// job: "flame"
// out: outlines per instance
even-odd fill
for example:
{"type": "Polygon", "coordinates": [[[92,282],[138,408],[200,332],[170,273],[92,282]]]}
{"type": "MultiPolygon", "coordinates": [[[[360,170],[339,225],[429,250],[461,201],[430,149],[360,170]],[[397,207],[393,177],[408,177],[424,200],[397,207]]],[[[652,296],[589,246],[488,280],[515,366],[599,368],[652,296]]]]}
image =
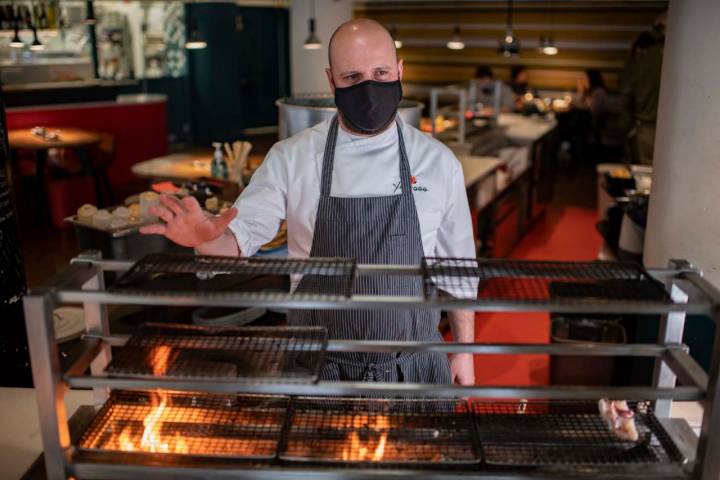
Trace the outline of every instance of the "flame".
{"type": "MultiPolygon", "coordinates": [[[[189,453],[189,448],[184,438],[177,431],[173,437],[162,436],[162,425],[169,418],[168,399],[167,391],[159,391],[151,396],[152,409],[143,420],[144,429],[138,446],[128,427],[124,428],[116,439],[110,440],[115,447],[124,451],[140,451],[158,453],[189,453]]],[[[160,376],[165,374],[172,360],[172,350],[169,346],[163,345],[154,348],[152,354],[153,375],[160,376]]]]}
{"type": "Polygon", "coordinates": [[[380,436],[373,450],[370,439],[364,445],[357,431],[351,432],[343,448],[342,457],[343,461],[379,461],[383,458],[388,435],[389,421],[386,416],[373,416],[369,417],[361,416],[354,416],[352,423],[353,428],[358,429],[370,430],[374,432],[381,432],[380,436]]]}

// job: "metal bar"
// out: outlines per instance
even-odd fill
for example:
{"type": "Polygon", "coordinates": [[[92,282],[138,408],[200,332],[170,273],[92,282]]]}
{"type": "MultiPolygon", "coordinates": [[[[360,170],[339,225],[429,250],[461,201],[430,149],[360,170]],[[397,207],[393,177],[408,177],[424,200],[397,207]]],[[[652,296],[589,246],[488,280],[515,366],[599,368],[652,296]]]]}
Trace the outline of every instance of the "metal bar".
{"type": "Polygon", "coordinates": [[[227,466],[212,469],[200,466],[172,466],[145,464],[140,465],[109,463],[79,462],[73,465],[73,473],[76,478],[83,479],[134,480],[139,478],[150,480],[177,480],[181,478],[198,479],[220,479],[295,480],[301,479],[314,480],[407,479],[442,480],[468,480],[472,479],[495,480],[555,480],[562,478],[617,480],[645,480],[650,477],[656,480],[688,480],[680,467],[673,465],[660,469],[645,466],[645,472],[635,471],[623,471],[599,472],[595,474],[575,474],[561,470],[548,472],[534,471],[497,472],[472,470],[468,471],[367,468],[318,468],[264,466],[260,467],[227,466]]]}
{"type": "MultiPolygon", "coordinates": [[[[703,414],[700,437],[698,442],[697,457],[693,478],[700,480],[717,480],[720,476],[720,426],[720,305],[716,305],[712,316],[716,325],[713,346],[713,352],[709,372],[709,380],[705,399],[702,403],[703,407],[703,414]]],[[[714,296],[717,292],[714,288],[706,290],[714,296]]],[[[697,276],[696,280],[701,277],[697,276]]]]}
{"type": "Polygon", "coordinates": [[[98,259],[91,258],[89,252],[84,252],[79,256],[71,259],[70,264],[88,264],[98,268],[104,271],[124,271],[128,270],[133,266],[135,262],[128,260],[120,260],[98,259]]]}
{"type": "MultiPolygon", "coordinates": [[[[84,314],[88,333],[96,335],[106,335],[110,334],[107,313],[107,305],[100,301],[87,301],[83,302],[84,314]]],[[[90,364],[91,374],[101,374],[105,370],[111,359],[111,349],[109,345],[102,344],[99,351],[90,364]]],[[[100,270],[96,270],[96,274],[89,279],[83,286],[83,290],[89,290],[104,291],[104,272],[100,270]]],[[[110,394],[107,390],[99,388],[94,388],[94,398],[96,405],[104,404],[110,394]]]]}
{"type": "MultiPolygon", "coordinates": [[[[706,296],[707,296],[710,302],[715,305],[720,305],[720,290],[709,282],[701,275],[698,273],[687,273],[683,274],[682,278],[687,280],[701,291],[706,296]]],[[[707,312],[716,323],[716,325],[720,325],[718,318],[715,314],[715,312],[707,312]]]]}
{"type": "Polygon", "coordinates": [[[427,300],[423,297],[357,295],[349,297],[315,295],[299,296],[276,294],[228,293],[181,294],[140,294],[97,291],[60,290],[54,293],[58,301],[66,303],[90,303],[180,306],[270,307],[281,307],[299,309],[422,309],[445,310],[470,310],[480,312],[525,312],[635,314],[664,314],[670,312],[686,312],[692,314],[708,314],[712,308],[710,302],[694,302],[682,305],[678,305],[660,302],[601,301],[570,303],[566,301],[526,302],[478,299],[466,300],[457,299],[427,300]]]}
{"type": "MultiPolygon", "coordinates": [[[[422,271],[421,267],[417,265],[391,264],[382,265],[376,264],[357,264],[356,269],[359,275],[381,275],[390,274],[421,275],[422,271]]],[[[93,258],[93,252],[83,252],[83,254],[71,259],[71,263],[91,264],[92,265],[106,271],[123,271],[128,270],[136,263],[129,260],[117,260],[93,258]]],[[[698,270],[691,268],[675,268],[672,267],[663,269],[658,268],[645,270],[653,277],[663,279],[687,273],[696,273],[698,270]]],[[[568,262],[556,262],[550,261],[542,263],[556,264],[561,265],[568,262]]],[[[720,292],[718,292],[718,300],[720,304],[720,292]]],[[[711,285],[710,288],[715,289],[711,285]]]]}
{"type": "Polygon", "coordinates": [[[64,480],[66,476],[67,453],[71,445],[64,396],[66,388],[62,381],[59,351],[56,342],[52,312],[53,304],[51,297],[47,292],[37,292],[26,295],[23,300],[29,348],[32,360],[31,364],[38,407],[41,433],[44,449],[44,458],[48,480],[64,480]]]}
{"type": "MultiPolygon", "coordinates": [[[[671,345],[667,346],[652,344],[615,344],[601,345],[593,343],[581,344],[501,344],[406,341],[358,340],[328,340],[326,351],[337,352],[395,352],[399,351],[414,352],[461,353],[490,354],[541,354],[564,355],[599,356],[636,356],[655,357],[663,355],[668,351],[683,351],[683,345],[671,345]]],[[[119,335],[99,336],[87,335],[86,338],[92,338],[106,342],[111,346],[119,347],[124,346],[131,337],[130,335],[119,335]]]]}
{"type": "Polygon", "coordinates": [[[662,357],[664,361],[672,370],[684,385],[694,385],[706,391],[708,382],[708,375],[696,361],[690,356],[688,352],[682,349],[668,349],[662,357]]]}
{"type": "Polygon", "coordinates": [[[651,344],[615,344],[601,345],[589,343],[585,344],[499,344],[465,343],[424,342],[416,341],[372,341],[328,340],[327,351],[334,352],[426,352],[449,353],[498,354],[536,354],[594,356],[643,356],[655,357],[663,355],[667,350],[682,352],[682,346],[666,346],[651,344]]]}
{"type": "Polygon", "coordinates": [[[642,387],[580,386],[553,386],[549,387],[529,386],[469,386],[408,383],[338,382],[299,383],[240,382],[236,380],[206,379],[189,380],[165,378],[125,378],[101,376],[75,376],[65,378],[69,385],[78,388],[103,387],[115,389],[145,390],[152,389],[161,389],[187,391],[201,391],[225,393],[240,393],[298,395],[356,395],[375,394],[395,396],[410,395],[422,397],[474,397],[497,398],[586,399],[611,398],[623,398],[631,400],[653,400],[663,398],[670,398],[678,400],[697,400],[703,398],[703,391],[696,387],[657,388],[646,386],[642,387]]]}
{"type": "MultiPolygon", "coordinates": [[[[658,337],[658,343],[667,344],[675,344],[682,343],[686,312],[669,312],[661,318],[660,323],[658,337]]],[[[666,364],[662,358],[656,358],[654,369],[653,385],[660,387],[673,387],[676,383],[676,377],[672,369],[666,364]]],[[[676,304],[688,304],[688,296],[673,280],[669,280],[669,289],[671,300],[676,304]]],[[[658,400],[654,406],[654,411],[656,416],[662,418],[669,418],[672,404],[671,400],[658,400]]],[[[682,268],[686,265],[671,260],[670,265],[682,268]]]]}
{"type": "Polygon", "coordinates": [[[81,341],[80,345],[77,346],[73,353],[75,354],[72,363],[64,373],[67,376],[74,376],[83,375],[92,362],[103,350],[103,342],[100,338],[85,336],[81,341]]]}

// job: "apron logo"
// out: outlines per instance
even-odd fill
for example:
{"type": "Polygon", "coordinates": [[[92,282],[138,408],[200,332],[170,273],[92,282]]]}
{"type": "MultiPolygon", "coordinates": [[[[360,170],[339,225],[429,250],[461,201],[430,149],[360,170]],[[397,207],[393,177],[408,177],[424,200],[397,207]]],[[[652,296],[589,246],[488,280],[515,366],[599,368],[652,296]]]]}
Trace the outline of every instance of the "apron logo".
{"type": "MultiPolygon", "coordinates": [[[[425,187],[421,185],[417,185],[417,179],[414,175],[410,177],[410,182],[412,190],[412,191],[423,192],[428,192],[429,190],[425,187]]],[[[396,193],[401,186],[400,182],[396,183],[393,183],[394,188],[394,192],[392,193],[396,193]]]]}

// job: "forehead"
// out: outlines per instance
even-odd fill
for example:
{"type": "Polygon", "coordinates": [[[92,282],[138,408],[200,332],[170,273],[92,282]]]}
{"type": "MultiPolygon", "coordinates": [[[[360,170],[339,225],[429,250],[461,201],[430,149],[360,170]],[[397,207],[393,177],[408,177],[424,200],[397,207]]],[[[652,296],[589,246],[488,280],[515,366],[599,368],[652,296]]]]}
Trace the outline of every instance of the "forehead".
{"type": "Polygon", "coordinates": [[[387,38],[383,35],[350,34],[338,36],[333,43],[331,55],[332,67],[334,72],[351,71],[362,71],[382,67],[391,67],[397,64],[396,52],[391,38],[387,38]]]}

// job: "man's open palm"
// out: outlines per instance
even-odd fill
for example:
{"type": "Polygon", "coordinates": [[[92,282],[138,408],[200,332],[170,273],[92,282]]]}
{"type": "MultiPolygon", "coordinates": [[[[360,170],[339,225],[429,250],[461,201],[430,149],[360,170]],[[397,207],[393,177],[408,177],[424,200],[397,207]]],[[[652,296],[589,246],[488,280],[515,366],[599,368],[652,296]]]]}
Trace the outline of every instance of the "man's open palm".
{"type": "Polygon", "coordinates": [[[204,211],[194,197],[188,196],[180,200],[174,196],[168,195],[161,195],[160,199],[162,206],[151,207],[150,212],[163,220],[166,224],[155,224],[141,227],[140,232],[144,234],[159,234],[182,246],[189,247],[195,247],[214,240],[223,235],[229,224],[237,214],[236,208],[231,208],[221,214],[216,216],[204,211]]]}

